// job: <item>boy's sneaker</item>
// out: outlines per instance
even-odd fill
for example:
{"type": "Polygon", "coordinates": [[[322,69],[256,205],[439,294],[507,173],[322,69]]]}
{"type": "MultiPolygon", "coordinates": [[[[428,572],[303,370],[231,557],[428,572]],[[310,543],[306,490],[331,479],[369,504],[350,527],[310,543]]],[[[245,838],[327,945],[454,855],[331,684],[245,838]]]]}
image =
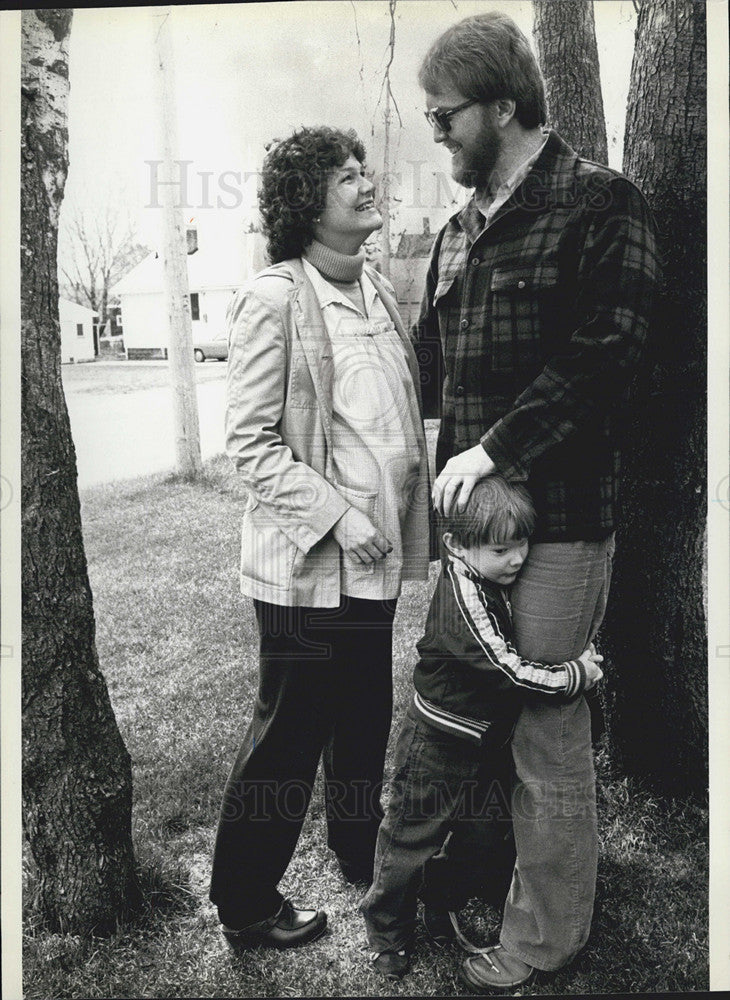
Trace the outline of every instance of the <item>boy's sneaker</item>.
{"type": "Polygon", "coordinates": [[[394,952],[390,951],[376,952],[371,952],[370,957],[371,963],[376,970],[390,980],[399,980],[407,972],[409,965],[409,958],[405,949],[394,952]]]}
{"type": "Polygon", "coordinates": [[[361,882],[369,886],[372,882],[373,878],[373,863],[367,866],[361,862],[357,862],[349,861],[338,856],[338,865],[343,876],[347,882],[353,884],[361,882]]]}
{"type": "Polygon", "coordinates": [[[449,911],[425,905],[423,913],[423,923],[430,940],[439,947],[443,947],[455,940],[455,929],[449,911]]]}

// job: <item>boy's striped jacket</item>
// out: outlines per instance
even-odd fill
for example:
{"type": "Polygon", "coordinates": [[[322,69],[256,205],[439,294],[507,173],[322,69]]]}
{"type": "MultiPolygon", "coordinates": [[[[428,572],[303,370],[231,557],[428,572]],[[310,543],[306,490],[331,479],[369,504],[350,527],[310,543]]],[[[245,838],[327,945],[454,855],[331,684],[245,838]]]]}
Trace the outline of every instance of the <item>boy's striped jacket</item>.
{"type": "Polygon", "coordinates": [[[414,672],[414,705],[420,717],[436,728],[480,745],[499,746],[508,740],[526,694],[530,693],[567,699],[575,697],[584,690],[586,681],[584,665],[578,660],[552,665],[522,659],[514,647],[510,604],[505,590],[477,575],[458,558],[450,556],[444,562],[429,609],[424,637],[416,644],[420,657],[414,672]]]}

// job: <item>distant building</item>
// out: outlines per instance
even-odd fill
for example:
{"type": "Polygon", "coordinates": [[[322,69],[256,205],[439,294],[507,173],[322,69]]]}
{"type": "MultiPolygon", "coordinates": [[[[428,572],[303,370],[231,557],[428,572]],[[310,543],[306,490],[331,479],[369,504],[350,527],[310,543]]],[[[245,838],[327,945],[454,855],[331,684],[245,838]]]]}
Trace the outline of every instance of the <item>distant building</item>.
{"type": "Polygon", "coordinates": [[[391,273],[391,281],[395,289],[400,313],[405,324],[409,327],[417,320],[424,290],[431,250],[435,237],[430,231],[429,217],[423,217],[423,232],[416,234],[403,233],[390,263],[391,273]]]}
{"type": "MultiPolygon", "coordinates": [[[[261,235],[257,233],[244,233],[235,228],[211,225],[207,230],[187,229],[187,257],[193,344],[216,339],[224,329],[226,312],[232,295],[252,274],[266,266],[261,235]]],[[[166,358],[168,354],[168,322],[164,291],[162,259],[154,251],[123,277],[111,291],[120,304],[120,312],[114,317],[116,326],[123,331],[126,355],[129,359],[166,358]]]]}
{"type": "Polygon", "coordinates": [[[74,363],[94,360],[96,354],[94,334],[94,326],[97,318],[94,312],[90,309],[64,298],[59,298],[59,312],[61,339],[61,363],[74,363]]]}

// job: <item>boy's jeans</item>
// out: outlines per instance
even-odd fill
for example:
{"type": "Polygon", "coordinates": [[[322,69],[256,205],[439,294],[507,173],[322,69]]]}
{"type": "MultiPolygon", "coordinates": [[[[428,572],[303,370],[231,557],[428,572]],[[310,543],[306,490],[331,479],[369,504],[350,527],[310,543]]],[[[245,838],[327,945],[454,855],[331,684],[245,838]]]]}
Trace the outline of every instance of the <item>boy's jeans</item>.
{"type": "MultiPolygon", "coordinates": [[[[570,961],[586,943],[590,929],[595,889],[597,861],[597,837],[595,791],[589,712],[584,698],[561,704],[533,699],[522,710],[511,742],[516,774],[512,800],[514,830],[518,858],[505,907],[500,942],[509,953],[542,970],[556,970],[570,961]]],[[[517,650],[524,657],[554,664],[579,656],[593,638],[604,615],[610,582],[614,542],[613,534],[603,541],[537,544],[532,547],[511,595],[517,650]]]]}
{"type": "Polygon", "coordinates": [[[422,885],[424,863],[441,848],[447,834],[454,823],[479,825],[479,842],[485,846],[484,863],[489,863],[491,838],[495,843],[494,851],[504,850],[500,843],[509,829],[509,796],[511,765],[509,744],[497,750],[485,750],[434,729],[419,719],[409,704],[398,738],[395,754],[394,774],[387,809],[378,834],[373,883],[360,907],[365,917],[369,943],[373,951],[396,951],[410,946],[414,930],[418,895],[422,885]]]}

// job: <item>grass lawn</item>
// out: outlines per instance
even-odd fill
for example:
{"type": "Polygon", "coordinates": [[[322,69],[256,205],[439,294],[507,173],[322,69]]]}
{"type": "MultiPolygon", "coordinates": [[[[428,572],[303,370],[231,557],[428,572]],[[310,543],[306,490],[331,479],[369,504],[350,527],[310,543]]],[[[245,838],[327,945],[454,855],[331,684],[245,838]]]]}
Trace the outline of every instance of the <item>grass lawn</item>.
{"type": "MultiPolygon", "coordinates": [[[[455,946],[438,951],[419,935],[411,971],[400,984],[385,982],[368,968],[362,922],[356,909],[362,890],[344,883],[326,846],[321,784],[316,790],[297,851],[280,888],[294,900],[326,908],[330,932],[313,945],[291,952],[256,949],[237,959],[224,943],[207,893],[213,837],[222,787],[245,726],[256,687],[256,636],[251,603],[239,596],[237,574],[241,501],[225,460],[208,462],[206,482],[193,484],[162,476],[90,489],[82,493],[82,519],[96,614],[98,652],[122,735],[132,756],[134,779],[133,835],[146,899],[144,912],[110,938],[89,940],[48,934],[33,909],[33,865],[26,864],[25,997],[30,998],[373,996],[437,996],[466,994],[455,974],[462,955],[455,946]]],[[[604,750],[598,756],[601,849],[596,909],[591,941],[573,966],[532,986],[531,994],[688,992],[707,989],[707,812],[695,805],[660,801],[613,772],[604,750]]],[[[409,694],[416,642],[424,620],[430,586],[412,583],[405,588],[397,615],[394,664],[395,718],[399,720],[409,694]]],[[[499,924],[498,913],[475,905],[469,912],[472,932],[486,940],[499,924]]]]}

